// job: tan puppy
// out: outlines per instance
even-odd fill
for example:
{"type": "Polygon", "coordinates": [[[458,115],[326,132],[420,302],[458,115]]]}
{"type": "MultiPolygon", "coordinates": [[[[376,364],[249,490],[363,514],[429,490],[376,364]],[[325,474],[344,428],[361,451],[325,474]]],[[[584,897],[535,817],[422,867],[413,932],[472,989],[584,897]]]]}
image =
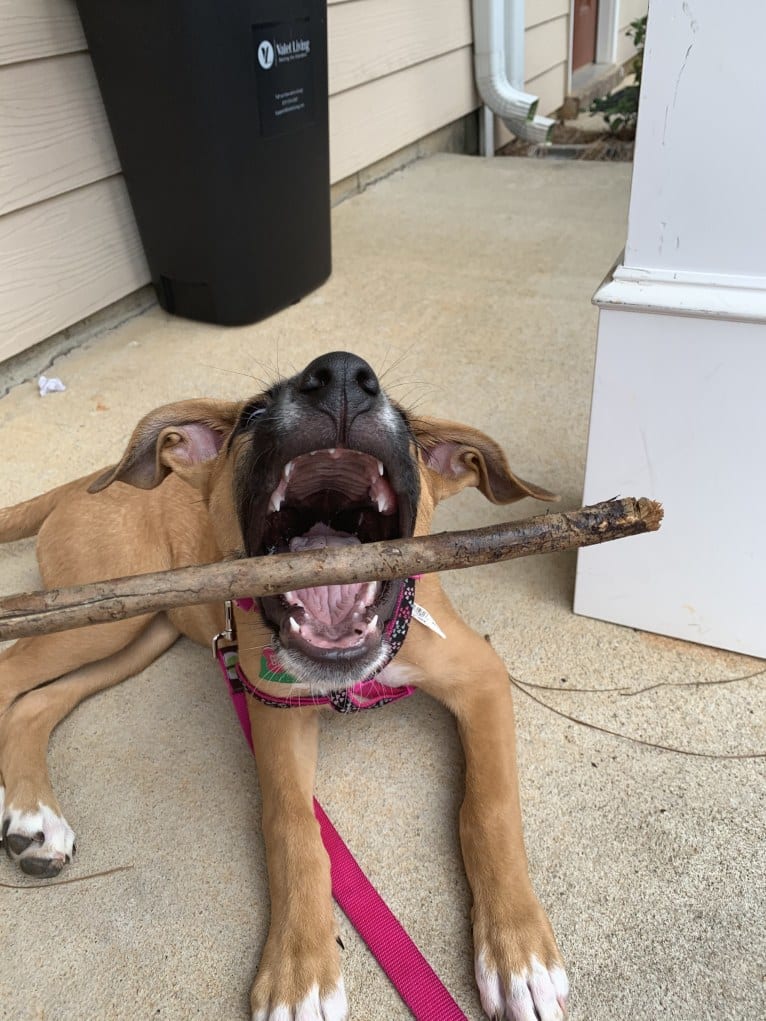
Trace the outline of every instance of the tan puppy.
{"type": "MultiPolygon", "coordinates": [[[[0,540],[8,541],[39,532],[38,555],[43,582],[48,588],[291,549],[372,541],[428,533],[436,503],[467,486],[477,487],[493,503],[507,503],[529,496],[548,501],[553,495],[514,476],[495,442],[465,425],[407,416],[382,390],[372,368],[352,354],[335,353],[318,357],[304,371],[245,403],[193,400],[158,408],[139,423],[119,465],[0,512],[0,540]]],[[[282,696],[287,685],[261,676],[261,650],[268,645],[279,667],[291,674],[290,694],[340,693],[376,673],[390,687],[413,683],[446,705],[456,716],[466,759],[466,788],[459,821],[465,868],[472,890],[476,973],[482,1004],[489,1017],[521,1021],[558,1021],[565,1016],[567,980],[548,920],[530,885],[523,842],[515,758],[513,709],[506,669],[490,647],[457,616],[434,575],[417,582],[417,601],[437,621],[447,640],[414,621],[397,656],[390,661],[392,627],[404,582],[308,589],[261,601],[259,609],[235,609],[243,672],[267,695],[282,696]]],[[[54,726],[82,699],[143,669],[183,634],[207,646],[224,625],[223,606],[205,605],[17,642],[0,655],[0,808],[7,854],[31,875],[54,876],[74,852],[74,838],[50,785],[46,764],[47,741],[54,726]]],[[[249,697],[249,712],[263,798],[263,823],[272,902],[270,929],[250,998],[256,1021],[342,1021],[347,1015],[331,898],[329,865],[311,805],[317,752],[317,711],[314,707],[277,710],[249,697]]]]}

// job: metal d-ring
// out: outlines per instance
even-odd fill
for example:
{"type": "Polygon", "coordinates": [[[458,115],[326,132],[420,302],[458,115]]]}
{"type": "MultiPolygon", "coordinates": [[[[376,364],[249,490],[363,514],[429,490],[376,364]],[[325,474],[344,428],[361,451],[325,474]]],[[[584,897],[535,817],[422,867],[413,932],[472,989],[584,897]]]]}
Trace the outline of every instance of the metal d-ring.
{"type": "Polygon", "coordinates": [[[235,638],[235,630],[233,614],[233,606],[231,600],[226,600],[224,604],[225,614],[225,628],[213,637],[211,642],[212,654],[214,659],[218,659],[219,649],[219,642],[224,641],[233,642],[235,638]]]}

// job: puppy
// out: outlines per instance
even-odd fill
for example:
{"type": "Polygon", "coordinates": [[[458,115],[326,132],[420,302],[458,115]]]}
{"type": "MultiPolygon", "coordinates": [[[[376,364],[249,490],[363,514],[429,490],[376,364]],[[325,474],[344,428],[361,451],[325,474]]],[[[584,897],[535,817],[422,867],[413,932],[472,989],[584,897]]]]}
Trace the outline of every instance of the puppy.
{"type": "MultiPolygon", "coordinates": [[[[530,885],[524,849],[515,758],[513,705],[506,670],[489,645],[463,622],[446,598],[435,574],[417,580],[417,601],[439,625],[447,640],[416,621],[407,629],[413,581],[319,587],[234,605],[234,620],[243,641],[239,664],[251,687],[248,709],[260,782],[271,904],[270,929],[250,997],[253,1021],[342,1021],[348,1013],[338,953],[328,861],[311,805],[317,752],[317,701],[344,707],[361,682],[374,677],[389,693],[414,684],[447,706],[455,715],[465,755],[465,793],[458,822],[465,867],[472,891],[476,978],[487,1016],[525,1021],[558,1021],[566,1015],[567,980],[550,924],[530,885]],[[268,702],[284,700],[286,690],[301,706],[277,711],[268,702]]],[[[386,395],[370,365],[352,354],[337,352],[318,357],[304,371],[241,404],[200,398],[161,407],[140,420],[118,465],[0,512],[0,541],[10,541],[39,532],[38,557],[44,585],[51,588],[234,558],[427,534],[438,501],[472,485],[493,503],[509,503],[527,496],[550,501],[552,494],[513,475],[500,448],[484,433],[456,423],[411,417],[386,395]]],[[[75,852],[74,838],[51,788],[45,760],[51,730],[80,700],[145,668],[183,634],[207,646],[224,627],[224,606],[202,605],[17,642],[0,655],[0,807],[6,852],[28,875],[55,876],[75,852]]]]}

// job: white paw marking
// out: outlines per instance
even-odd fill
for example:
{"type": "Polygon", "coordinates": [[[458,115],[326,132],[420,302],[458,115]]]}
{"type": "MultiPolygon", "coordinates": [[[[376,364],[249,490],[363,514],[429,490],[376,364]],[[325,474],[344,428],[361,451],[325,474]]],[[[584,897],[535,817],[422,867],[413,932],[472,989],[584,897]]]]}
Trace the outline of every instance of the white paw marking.
{"type": "Polygon", "coordinates": [[[323,997],[321,1001],[322,1009],[325,1021],[344,1021],[348,1016],[348,1006],[344,982],[341,976],[336,987],[327,996],[323,997]]]}
{"type": "Polygon", "coordinates": [[[529,966],[521,972],[502,977],[497,970],[488,966],[483,950],[476,957],[475,971],[482,1006],[488,1017],[513,1021],[563,1021],[566,1017],[566,1002],[569,990],[568,980],[563,967],[553,966],[548,970],[536,956],[531,957],[529,966]]]}
{"type": "Polygon", "coordinates": [[[15,836],[30,838],[31,842],[25,850],[17,854],[9,848],[12,858],[17,861],[27,858],[39,858],[62,862],[72,857],[75,840],[74,832],[63,817],[59,815],[46,805],[38,802],[38,810],[34,812],[22,812],[9,804],[3,813],[3,823],[8,822],[6,844],[9,837],[15,836]]]}
{"type": "Polygon", "coordinates": [[[271,1008],[266,1007],[257,1009],[252,1016],[252,1021],[345,1021],[348,1017],[348,1005],[342,977],[335,988],[328,994],[321,996],[317,985],[313,986],[306,997],[293,1008],[284,1003],[271,1008]]]}

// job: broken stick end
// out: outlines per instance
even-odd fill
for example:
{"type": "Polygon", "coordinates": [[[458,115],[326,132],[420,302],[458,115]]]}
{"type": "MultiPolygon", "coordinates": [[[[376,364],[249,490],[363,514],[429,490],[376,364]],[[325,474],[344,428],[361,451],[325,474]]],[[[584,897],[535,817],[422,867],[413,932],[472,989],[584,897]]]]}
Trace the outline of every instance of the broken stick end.
{"type": "Polygon", "coordinates": [[[664,509],[661,502],[642,497],[637,500],[640,518],[645,524],[647,531],[658,531],[661,525],[664,515],[664,509]]]}

